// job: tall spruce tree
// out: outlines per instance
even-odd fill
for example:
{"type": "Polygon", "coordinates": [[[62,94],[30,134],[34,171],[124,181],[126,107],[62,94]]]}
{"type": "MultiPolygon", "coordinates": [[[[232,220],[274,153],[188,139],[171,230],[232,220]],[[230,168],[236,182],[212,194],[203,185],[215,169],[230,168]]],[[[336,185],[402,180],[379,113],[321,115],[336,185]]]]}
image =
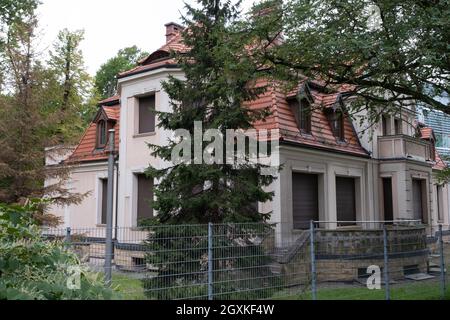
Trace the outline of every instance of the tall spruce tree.
{"type": "MultiPolygon", "coordinates": [[[[245,106],[260,95],[266,88],[254,86],[255,81],[264,76],[264,70],[256,65],[247,52],[250,43],[244,35],[234,32],[235,23],[240,18],[239,4],[234,4],[230,1],[208,0],[198,0],[198,6],[185,5],[187,13],[183,18],[186,27],[182,34],[184,43],[190,50],[186,53],[172,53],[185,75],[184,79],[172,77],[162,85],[170,98],[173,111],[169,113],[159,112],[160,128],[168,130],[185,129],[194,137],[194,121],[200,121],[204,132],[209,129],[219,129],[224,137],[223,141],[213,141],[222,144],[225,151],[225,138],[227,129],[251,129],[256,121],[264,119],[269,113],[268,109],[252,110],[245,106]]],[[[163,223],[250,222],[267,220],[268,215],[259,214],[255,203],[271,200],[274,194],[264,190],[274,179],[273,175],[261,175],[265,165],[246,162],[242,164],[226,164],[224,151],[223,164],[212,163],[194,164],[194,143],[192,143],[190,162],[177,163],[163,169],[151,167],[146,172],[159,181],[154,191],[156,198],[152,206],[158,211],[158,220],[163,223]]],[[[174,139],[164,146],[151,145],[154,155],[165,161],[171,162],[171,153],[180,141],[174,139]]],[[[212,142],[202,142],[203,149],[212,142]]],[[[245,158],[250,157],[247,147],[245,158]]]]}

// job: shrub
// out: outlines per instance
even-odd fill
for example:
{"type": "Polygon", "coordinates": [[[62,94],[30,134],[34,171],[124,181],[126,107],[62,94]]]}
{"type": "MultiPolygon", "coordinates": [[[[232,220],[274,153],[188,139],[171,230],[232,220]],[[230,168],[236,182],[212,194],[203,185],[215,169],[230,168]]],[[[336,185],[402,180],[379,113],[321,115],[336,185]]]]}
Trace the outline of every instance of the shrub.
{"type": "Polygon", "coordinates": [[[102,280],[98,275],[88,272],[87,268],[81,264],[76,254],[68,250],[62,241],[45,241],[41,236],[40,228],[32,217],[32,213],[36,202],[24,207],[20,206],[0,204],[0,299],[22,299],[31,300],[42,299],[46,300],[75,299],[108,299],[113,297],[113,291],[103,286],[102,280]],[[68,281],[75,273],[81,287],[73,289],[68,285],[68,281]]]}

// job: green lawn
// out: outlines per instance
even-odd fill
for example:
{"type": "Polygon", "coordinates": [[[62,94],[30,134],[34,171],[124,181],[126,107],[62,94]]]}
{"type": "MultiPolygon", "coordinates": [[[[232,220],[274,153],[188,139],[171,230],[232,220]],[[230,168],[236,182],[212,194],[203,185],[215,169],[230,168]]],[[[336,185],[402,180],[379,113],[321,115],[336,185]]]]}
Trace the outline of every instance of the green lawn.
{"type": "MultiPolygon", "coordinates": [[[[337,285],[329,285],[326,287],[318,288],[317,295],[318,300],[385,300],[385,290],[384,285],[381,290],[370,290],[363,286],[360,286],[336,284],[337,285]]],[[[432,281],[412,282],[397,284],[391,284],[391,300],[441,300],[439,282],[435,280],[432,281]]],[[[146,299],[142,285],[141,280],[125,273],[114,273],[112,279],[112,287],[116,289],[119,294],[118,299],[133,300],[144,300],[146,299]]],[[[294,289],[289,290],[282,290],[274,295],[272,299],[303,300],[307,300],[311,299],[311,295],[310,291],[300,294],[294,289]]],[[[446,300],[450,300],[450,288],[447,283],[446,300]]]]}
{"type": "Polygon", "coordinates": [[[141,280],[130,276],[125,274],[113,273],[112,278],[112,287],[116,289],[120,295],[118,299],[131,300],[144,300],[146,299],[142,285],[141,280]]]}
{"type": "MultiPolygon", "coordinates": [[[[441,299],[439,283],[434,281],[435,282],[421,282],[407,283],[391,285],[391,300],[437,300],[441,299]]],[[[341,287],[329,288],[319,288],[317,292],[317,300],[385,300],[385,290],[384,286],[379,290],[370,290],[362,286],[360,287],[347,287],[339,286],[341,287]]],[[[311,293],[297,294],[290,292],[281,292],[275,295],[274,299],[303,300],[311,299],[311,293]]],[[[450,300],[450,289],[447,288],[445,300],[450,300]]]]}

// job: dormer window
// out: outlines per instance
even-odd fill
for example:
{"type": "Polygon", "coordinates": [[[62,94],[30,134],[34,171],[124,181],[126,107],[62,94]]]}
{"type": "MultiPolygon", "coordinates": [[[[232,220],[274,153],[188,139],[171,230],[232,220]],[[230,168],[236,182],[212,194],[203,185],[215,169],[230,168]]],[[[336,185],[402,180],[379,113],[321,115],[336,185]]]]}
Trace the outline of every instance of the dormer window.
{"type": "Polygon", "coordinates": [[[103,148],[106,146],[107,140],[107,125],[105,120],[99,120],[97,123],[97,140],[96,147],[99,148],[103,148]]]}
{"type": "Polygon", "coordinates": [[[287,100],[294,115],[298,128],[301,133],[311,133],[311,104],[313,103],[313,99],[307,83],[300,88],[298,95],[287,100]]]}
{"type": "Polygon", "coordinates": [[[343,141],[345,140],[344,127],[344,119],[343,114],[341,110],[336,110],[334,111],[329,113],[328,117],[333,134],[339,141],[343,141]]]}
{"type": "Polygon", "coordinates": [[[344,104],[343,99],[341,95],[339,95],[336,101],[332,107],[325,109],[332,133],[337,140],[342,142],[345,141],[345,127],[344,122],[345,118],[344,109],[344,104]]]}

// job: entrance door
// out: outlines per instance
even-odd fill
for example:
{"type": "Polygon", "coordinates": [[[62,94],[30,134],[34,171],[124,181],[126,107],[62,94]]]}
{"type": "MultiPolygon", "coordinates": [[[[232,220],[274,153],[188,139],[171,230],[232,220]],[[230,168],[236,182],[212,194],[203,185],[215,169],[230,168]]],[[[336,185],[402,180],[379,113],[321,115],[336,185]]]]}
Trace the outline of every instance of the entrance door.
{"type": "Polygon", "coordinates": [[[318,175],[314,174],[296,173],[292,173],[292,185],[293,207],[293,219],[294,229],[308,229],[310,226],[310,220],[319,220],[318,199],[318,175]]]}
{"type": "MultiPolygon", "coordinates": [[[[336,192],[337,214],[337,221],[356,221],[356,206],[355,183],[355,178],[340,177],[336,177],[336,192]]],[[[357,224],[352,222],[350,223],[343,223],[338,225],[352,225],[357,224]]]]}
{"type": "Polygon", "coordinates": [[[390,178],[384,178],[382,179],[383,183],[383,188],[384,208],[384,220],[387,221],[392,221],[393,219],[393,208],[392,187],[392,179],[390,178]]]}
{"type": "Polygon", "coordinates": [[[413,210],[414,220],[419,220],[423,222],[424,222],[423,215],[423,199],[422,180],[414,179],[412,181],[412,194],[413,210]]]}

